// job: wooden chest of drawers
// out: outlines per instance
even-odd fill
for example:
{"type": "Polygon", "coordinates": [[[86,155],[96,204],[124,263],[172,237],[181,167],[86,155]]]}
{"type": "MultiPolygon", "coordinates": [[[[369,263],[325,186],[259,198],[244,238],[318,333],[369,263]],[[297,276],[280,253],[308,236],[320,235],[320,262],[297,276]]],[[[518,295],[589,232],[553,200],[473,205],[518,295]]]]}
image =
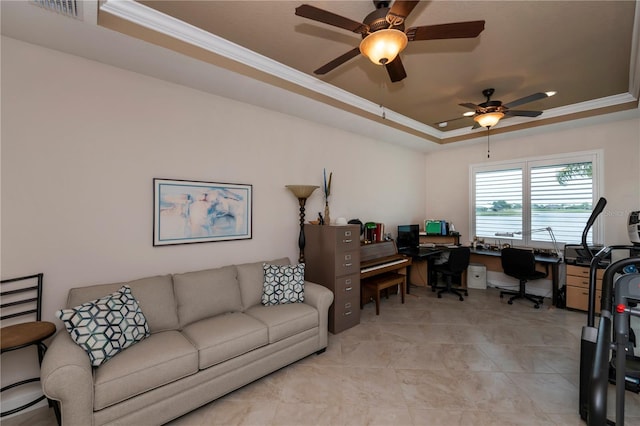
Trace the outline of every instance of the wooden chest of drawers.
{"type": "Polygon", "coordinates": [[[327,287],[334,293],[334,302],[330,308],[328,330],[336,334],[360,323],[360,225],[333,226],[329,225],[314,225],[306,224],[304,230],[306,238],[305,255],[305,279],[327,287]]]}
{"type": "MultiPolygon", "coordinates": [[[[567,265],[566,270],[566,307],[586,311],[588,310],[589,273],[589,267],[585,266],[567,265]]],[[[596,312],[600,312],[602,280],[604,269],[598,269],[596,276],[596,312]]]]}

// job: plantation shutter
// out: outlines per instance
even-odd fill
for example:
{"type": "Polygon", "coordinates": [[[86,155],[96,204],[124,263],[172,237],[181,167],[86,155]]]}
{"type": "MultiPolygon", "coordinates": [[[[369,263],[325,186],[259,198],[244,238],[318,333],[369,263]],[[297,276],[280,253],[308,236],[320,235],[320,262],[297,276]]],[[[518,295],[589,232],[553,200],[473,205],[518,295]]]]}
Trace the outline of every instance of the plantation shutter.
{"type": "Polygon", "coordinates": [[[514,168],[505,170],[481,171],[475,173],[475,194],[476,236],[480,237],[496,238],[496,234],[520,232],[522,228],[523,208],[523,168],[514,168]]]}

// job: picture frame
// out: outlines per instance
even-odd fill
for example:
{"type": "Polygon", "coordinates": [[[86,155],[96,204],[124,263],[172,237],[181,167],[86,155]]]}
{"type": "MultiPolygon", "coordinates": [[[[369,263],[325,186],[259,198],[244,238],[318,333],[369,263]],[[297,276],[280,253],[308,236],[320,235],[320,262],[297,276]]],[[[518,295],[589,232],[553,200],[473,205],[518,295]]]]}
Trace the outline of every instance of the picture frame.
{"type": "Polygon", "coordinates": [[[244,184],[153,178],[154,195],[153,246],[159,246],[247,239],[252,239],[252,185],[244,184]]]}

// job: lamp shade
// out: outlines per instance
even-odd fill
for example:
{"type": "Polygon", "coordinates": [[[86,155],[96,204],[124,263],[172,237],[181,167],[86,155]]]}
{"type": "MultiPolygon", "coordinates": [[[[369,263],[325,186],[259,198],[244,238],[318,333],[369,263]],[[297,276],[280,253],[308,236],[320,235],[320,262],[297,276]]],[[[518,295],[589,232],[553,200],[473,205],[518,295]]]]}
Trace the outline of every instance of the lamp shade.
{"type": "Polygon", "coordinates": [[[489,128],[494,126],[498,123],[500,119],[504,117],[504,113],[500,112],[491,112],[476,116],[474,119],[480,126],[489,128]]]}
{"type": "Polygon", "coordinates": [[[286,188],[290,190],[294,195],[296,197],[300,199],[301,198],[305,199],[309,197],[319,186],[311,185],[286,185],[286,188]]]}
{"type": "Polygon", "coordinates": [[[399,53],[405,48],[408,42],[407,36],[404,32],[394,29],[383,29],[369,34],[360,44],[360,49],[361,53],[369,58],[375,64],[383,65],[394,60],[399,53]]]}

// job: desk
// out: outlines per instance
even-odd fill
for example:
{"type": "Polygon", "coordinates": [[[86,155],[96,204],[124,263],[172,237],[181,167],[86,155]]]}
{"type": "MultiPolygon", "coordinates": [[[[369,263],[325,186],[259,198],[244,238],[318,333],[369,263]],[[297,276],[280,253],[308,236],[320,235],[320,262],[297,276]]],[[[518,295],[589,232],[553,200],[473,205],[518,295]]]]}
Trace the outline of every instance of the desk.
{"type": "MultiPolygon", "coordinates": [[[[471,249],[471,254],[470,263],[477,263],[484,264],[489,272],[490,271],[503,272],[500,258],[501,254],[499,251],[480,249],[471,249]]],[[[561,259],[557,257],[551,256],[536,255],[535,258],[537,264],[542,264],[545,268],[551,267],[552,295],[552,305],[557,306],[559,294],[559,264],[561,263],[561,259]]]]}
{"type": "Polygon", "coordinates": [[[426,273],[426,281],[425,286],[432,286],[434,285],[431,274],[435,260],[448,248],[442,247],[427,248],[423,247],[422,248],[409,251],[402,251],[401,253],[406,255],[412,258],[412,264],[407,267],[407,294],[410,294],[410,290],[411,272],[414,267],[425,267],[426,273]]]}

